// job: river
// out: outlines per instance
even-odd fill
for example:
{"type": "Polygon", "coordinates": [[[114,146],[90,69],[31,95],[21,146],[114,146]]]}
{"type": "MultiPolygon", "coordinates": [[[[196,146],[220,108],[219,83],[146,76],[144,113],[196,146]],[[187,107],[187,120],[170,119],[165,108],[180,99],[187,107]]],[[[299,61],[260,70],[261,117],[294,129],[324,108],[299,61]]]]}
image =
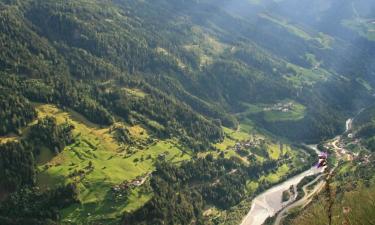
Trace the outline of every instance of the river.
{"type": "Polygon", "coordinates": [[[348,119],[346,122],[346,127],[345,132],[349,131],[351,129],[352,125],[353,119],[348,119]]]}
{"type": "MultiPolygon", "coordinates": [[[[286,207],[287,203],[282,203],[282,195],[283,191],[287,190],[292,185],[296,186],[304,177],[321,173],[323,169],[322,168],[318,169],[315,167],[311,168],[295,176],[290,178],[283,182],[267,190],[259,195],[253,199],[250,211],[248,213],[244,218],[241,223],[241,225],[262,225],[267,218],[273,216],[282,209],[286,207]]],[[[352,119],[348,119],[346,122],[346,127],[345,132],[350,131],[352,123],[352,119]]],[[[319,155],[319,152],[316,145],[309,145],[308,147],[315,150],[319,155]]]]}
{"type": "Polygon", "coordinates": [[[292,185],[296,186],[304,177],[317,174],[322,172],[322,169],[318,169],[315,167],[313,167],[308,170],[301,173],[269,189],[264,192],[256,197],[253,201],[249,212],[243,220],[241,225],[259,225],[263,224],[265,220],[269,217],[273,216],[279,211],[287,205],[282,203],[282,195],[283,191],[287,190],[292,185]]]}

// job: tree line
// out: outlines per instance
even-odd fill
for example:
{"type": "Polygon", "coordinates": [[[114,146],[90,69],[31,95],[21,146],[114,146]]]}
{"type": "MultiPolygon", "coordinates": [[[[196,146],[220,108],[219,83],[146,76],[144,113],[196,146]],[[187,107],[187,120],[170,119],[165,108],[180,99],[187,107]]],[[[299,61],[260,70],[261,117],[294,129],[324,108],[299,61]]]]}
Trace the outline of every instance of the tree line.
{"type": "MultiPolygon", "coordinates": [[[[269,161],[262,164],[247,166],[230,159],[220,158],[215,158],[209,154],[204,158],[200,158],[194,161],[185,162],[178,167],[165,162],[158,163],[151,179],[151,185],[154,195],[152,199],[142,207],[135,212],[125,214],[123,220],[122,224],[189,224],[193,221],[197,224],[207,224],[207,218],[203,218],[203,211],[206,206],[210,205],[225,210],[239,203],[246,195],[245,187],[247,179],[257,179],[263,174],[265,174],[278,167],[278,163],[274,161],[269,161]]],[[[263,190],[266,186],[259,187],[263,190]]]]}

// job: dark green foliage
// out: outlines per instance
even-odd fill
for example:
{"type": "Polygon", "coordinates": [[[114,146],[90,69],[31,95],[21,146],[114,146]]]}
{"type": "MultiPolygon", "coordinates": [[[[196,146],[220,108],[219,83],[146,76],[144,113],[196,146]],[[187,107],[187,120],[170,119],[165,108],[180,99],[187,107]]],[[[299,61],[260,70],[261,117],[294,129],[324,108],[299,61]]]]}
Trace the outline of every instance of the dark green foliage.
{"type": "Polygon", "coordinates": [[[375,115],[375,106],[370,106],[372,107],[367,108],[362,111],[354,118],[353,123],[353,130],[356,138],[361,138],[362,140],[362,144],[369,150],[373,152],[375,151],[375,121],[374,123],[375,115]]]}
{"type": "Polygon", "coordinates": [[[192,220],[198,224],[202,224],[201,211],[203,207],[203,200],[199,193],[193,190],[187,188],[179,190],[177,194],[174,186],[159,178],[152,178],[152,185],[155,195],[144,207],[132,214],[125,214],[122,224],[172,224],[190,224],[192,220]]]}
{"type": "Polygon", "coordinates": [[[243,174],[235,173],[233,174],[227,174],[221,177],[219,182],[216,184],[207,184],[202,187],[202,193],[203,197],[208,203],[212,203],[220,208],[227,209],[237,204],[242,200],[245,195],[245,191],[244,186],[246,182],[246,178],[243,174]]]}
{"type": "MultiPolygon", "coordinates": [[[[371,84],[370,69],[372,52],[359,48],[355,50],[356,61],[346,55],[354,50],[344,41],[332,41],[332,48],[323,49],[316,39],[306,40],[264,18],[258,17],[258,7],[244,6],[240,13],[233,9],[222,8],[220,3],[189,1],[140,2],[133,0],[106,2],[96,0],[89,4],[85,1],[65,2],[24,0],[4,2],[1,8],[0,39],[1,44],[0,67],[7,74],[15,74],[19,79],[18,84],[4,85],[11,89],[16,89],[26,97],[33,101],[53,103],[71,108],[82,114],[91,121],[103,125],[111,125],[116,114],[127,121],[138,121],[153,129],[159,137],[178,136],[193,149],[207,148],[209,143],[221,140],[219,125],[236,127],[238,123],[230,113],[241,111],[242,103],[271,103],[287,98],[299,101],[307,107],[308,111],[303,121],[295,122],[291,121],[273,124],[257,121],[265,128],[279,135],[300,140],[314,140],[331,136],[340,130],[345,113],[336,113],[342,110],[354,110],[366,100],[369,93],[357,81],[353,74],[358,74],[371,84]],[[307,53],[315,56],[322,69],[345,76],[347,80],[335,78],[328,82],[322,81],[314,85],[293,86],[285,77],[297,73],[287,65],[290,62],[309,70],[313,66],[305,57],[307,53]],[[130,86],[139,88],[149,95],[144,99],[124,98],[121,93],[107,93],[113,89],[130,86]],[[202,48],[202,53],[186,49],[189,45],[196,45],[202,48]],[[201,65],[201,58],[206,56],[212,59],[212,63],[201,65]],[[202,37],[208,37],[220,44],[213,47],[202,37]],[[164,127],[153,126],[149,120],[155,120],[164,127]],[[218,54],[215,48],[224,48],[218,54]],[[303,128],[304,132],[293,132],[303,128]],[[320,85],[328,85],[320,90],[320,85]],[[361,63],[362,58],[369,59],[361,63]],[[118,83],[113,80],[124,81],[118,83]]],[[[310,35],[316,33],[306,29],[310,35]]]]}
{"type": "MultiPolygon", "coordinates": [[[[3,71],[20,74],[25,74],[29,76],[42,77],[49,75],[53,71],[57,73],[67,70],[61,65],[61,58],[57,57],[55,49],[52,47],[32,30],[23,18],[22,12],[17,8],[7,5],[6,5],[0,9],[0,42],[2,43],[0,46],[0,65],[3,71]]],[[[17,4],[17,2],[13,2],[9,5],[17,4]]]]}
{"type": "Polygon", "coordinates": [[[200,84],[202,85],[202,89],[206,89],[213,99],[221,101],[228,102],[233,107],[238,108],[238,103],[243,102],[255,102],[260,101],[263,99],[267,101],[274,99],[282,99],[291,94],[290,93],[289,87],[286,82],[275,77],[269,78],[261,71],[256,70],[249,65],[239,62],[234,62],[229,60],[227,61],[220,61],[212,65],[206,69],[206,74],[200,78],[200,84]]]}
{"type": "MultiPolygon", "coordinates": [[[[21,90],[27,98],[37,102],[44,102],[48,103],[50,102],[54,102],[55,96],[55,92],[52,86],[50,86],[46,84],[41,80],[37,79],[31,79],[27,80],[23,81],[25,82],[20,82],[20,86],[19,84],[21,90]]],[[[17,85],[13,85],[13,87],[15,86],[17,85]]]]}
{"type": "MultiPolygon", "coordinates": [[[[16,90],[17,92],[12,91],[14,96],[18,92],[20,96],[24,96],[32,101],[48,103],[53,103],[71,108],[82,114],[89,120],[95,123],[106,125],[112,124],[113,120],[113,116],[101,105],[95,100],[92,88],[92,86],[80,82],[76,82],[71,79],[62,77],[58,77],[52,80],[32,79],[25,80],[17,76],[0,73],[1,79],[0,84],[0,88],[4,87],[5,90],[16,90]]],[[[25,104],[25,113],[30,111],[27,104],[25,104]]]]}
{"type": "Polygon", "coordinates": [[[290,195],[289,190],[285,190],[284,192],[283,190],[282,197],[282,202],[285,202],[289,200],[290,199],[290,195]]]}
{"type": "Polygon", "coordinates": [[[30,224],[53,224],[59,220],[60,216],[59,210],[60,210],[74,203],[78,203],[76,187],[72,184],[52,190],[41,192],[35,189],[30,189],[28,188],[22,189],[10,195],[5,201],[0,203],[0,222],[5,222],[1,224],[13,224],[17,225],[30,224]]]}
{"type": "Polygon", "coordinates": [[[38,120],[38,123],[32,126],[30,130],[30,134],[28,138],[29,142],[33,143],[33,144],[38,152],[40,150],[36,147],[43,146],[48,147],[52,152],[58,153],[63,150],[64,146],[71,144],[73,141],[72,131],[74,127],[70,124],[66,122],[58,126],[55,118],[51,117],[47,117],[42,119],[38,120]]]}
{"type": "Polygon", "coordinates": [[[124,127],[120,126],[121,127],[117,127],[113,128],[114,136],[116,138],[117,142],[124,144],[132,144],[133,142],[133,141],[128,129],[124,127]]]}
{"type": "Polygon", "coordinates": [[[309,105],[303,119],[286,121],[275,121],[271,122],[265,120],[263,112],[256,114],[252,117],[260,127],[262,126],[274,133],[294,140],[303,140],[306,142],[314,143],[318,142],[322,139],[326,139],[334,137],[338,133],[343,132],[345,127],[344,125],[345,121],[350,115],[346,114],[347,110],[358,110],[358,105],[351,105],[350,101],[352,95],[358,94],[362,98],[363,102],[367,102],[371,99],[364,96],[361,92],[359,88],[354,91],[350,91],[350,89],[355,87],[350,85],[344,87],[347,89],[342,90],[344,85],[343,86],[331,85],[326,84],[311,90],[307,90],[299,96],[299,101],[305,105],[309,105]],[[360,93],[356,93],[357,90],[360,93]]]}
{"type": "MultiPolygon", "coordinates": [[[[255,179],[263,173],[267,173],[277,167],[277,163],[272,161],[259,165],[259,164],[247,167],[232,160],[222,158],[214,159],[212,155],[208,155],[204,158],[200,158],[193,162],[185,162],[179,167],[164,162],[157,164],[156,172],[154,172],[151,181],[151,185],[154,192],[154,197],[144,206],[133,213],[124,215],[123,224],[191,224],[194,220],[197,224],[206,223],[202,218],[202,213],[205,206],[212,205],[222,209],[227,209],[239,203],[245,197],[245,190],[246,180],[250,178],[255,179]]],[[[265,183],[259,190],[259,192],[268,187],[265,183]]]]}
{"type": "Polygon", "coordinates": [[[20,187],[25,186],[32,186],[35,182],[35,164],[33,155],[32,146],[23,141],[9,142],[5,144],[0,144],[0,185],[8,190],[13,191],[20,187]]]}
{"type": "Polygon", "coordinates": [[[0,127],[0,135],[4,135],[9,133],[14,132],[18,133],[18,129],[24,127],[31,121],[36,117],[36,112],[32,106],[27,99],[20,95],[18,95],[12,91],[8,89],[2,88],[0,85],[0,122],[1,120],[0,127]]]}
{"type": "Polygon", "coordinates": [[[86,118],[95,123],[106,125],[112,124],[113,118],[111,114],[101,105],[93,98],[91,92],[90,94],[91,87],[82,83],[76,83],[72,80],[67,78],[65,79],[58,79],[51,81],[51,86],[54,87],[55,93],[55,98],[53,102],[69,107],[84,115],[86,118]]]}
{"type": "Polygon", "coordinates": [[[353,127],[357,129],[362,127],[361,126],[369,125],[375,118],[375,106],[371,106],[373,107],[369,107],[360,112],[355,118],[353,122],[353,127]]]}
{"type": "MultiPolygon", "coordinates": [[[[203,150],[208,147],[210,143],[222,140],[223,136],[220,125],[209,120],[193,111],[188,105],[179,102],[155,89],[148,86],[147,84],[141,87],[143,87],[148,94],[146,97],[142,98],[131,96],[120,89],[112,88],[114,89],[103,94],[100,88],[97,91],[103,104],[112,109],[113,112],[120,116],[125,120],[130,122],[130,112],[134,111],[141,115],[138,119],[157,135],[160,137],[171,136],[178,138],[190,147],[196,150],[203,150]],[[154,126],[150,125],[150,119],[157,122],[163,127],[154,126]]],[[[138,84],[140,87],[142,84],[138,84]]]]}
{"type": "MultiPolygon", "coordinates": [[[[179,168],[164,162],[157,165],[157,169],[151,180],[151,185],[155,195],[152,200],[143,207],[134,213],[125,215],[124,217],[123,224],[189,224],[194,221],[199,224],[203,224],[202,215],[202,210],[205,203],[203,198],[201,189],[205,183],[209,184],[227,172],[226,169],[233,168],[237,166],[228,160],[221,160],[217,162],[211,158],[207,157],[207,159],[199,159],[196,163],[192,162],[185,163],[179,168]]],[[[215,201],[216,205],[220,202],[215,201]]],[[[210,187],[208,185],[206,189],[210,187]]]]}
{"type": "Polygon", "coordinates": [[[364,141],[364,143],[367,149],[373,152],[375,152],[375,136],[371,136],[373,137],[367,139],[367,140],[364,141]]]}
{"type": "Polygon", "coordinates": [[[165,127],[168,134],[178,137],[190,147],[194,149],[201,150],[208,146],[210,142],[218,142],[223,138],[221,128],[210,121],[193,112],[187,105],[180,105],[163,95],[160,95],[156,98],[152,97],[139,101],[133,103],[136,110],[156,121],[165,127]]]}
{"type": "Polygon", "coordinates": [[[13,219],[7,218],[9,217],[0,216],[0,224],[9,225],[58,225],[58,223],[52,220],[48,219],[43,220],[39,219],[27,218],[13,219]]]}
{"type": "Polygon", "coordinates": [[[312,181],[318,177],[316,175],[312,175],[310,176],[304,177],[297,185],[297,197],[296,199],[298,200],[304,197],[305,193],[303,191],[303,186],[304,186],[312,181]]]}
{"type": "Polygon", "coordinates": [[[357,133],[358,137],[362,137],[367,138],[371,137],[375,135],[375,124],[368,124],[362,127],[361,128],[357,133]]]}
{"type": "MultiPolygon", "coordinates": [[[[340,12],[332,18],[324,12],[311,12],[321,7],[299,7],[301,11],[290,7],[300,2],[294,0],[282,1],[261,1],[259,6],[249,6],[249,1],[203,0],[186,0],[150,1],[124,0],[108,1],[2,0],[0,7],[0,135],[18,131],[37,116],[29,101],[51,103],[61,108],[77,111],[90,121],[103,126],[113,125],[115,119],[131,124],[140,124],[158,138],[177,138],[184,146],[197,151],[204,151],[223,138],[221,126],[236,128],[238,124],[236,115],[243,112],[246,104],[272,104],[289,98],[306,106],[305,118],[297,121],[268,122],[260,115],[252,115],[243,119],[251,119],[257,126],[295,141],[315,141],[333,136],[343,129],[343,121],[352,113],[371,101],[371,92],[358,81],[359,77],[370,86],[375,84],[373,73],[375,62],[374,44],[351,36],[341,25],[341,18],[352,18],[346,6],[328,8],[327,12],[337,8],[340,12]],[[296,77],[298,69],[309,71],[314,82],[303,83],[306,74],[296,77]],[[288,21],[291,29],[263,17],[264,13],[281,21],[288,21]],[[322,31],[330,35],[327,46],[321,43],[318,37],[322,31]],[[141,97],[127,92],[128,88],[140,90],[141,97]],[[306,55],[313,55],[319,66],[308,60],[306,55]],[[327,79],[319,79],[320,73],[331,74],[327,79]],[[233,2],[245,7],[225,7],[233,2]],[[296,12],[306,15],[301,21],[296,12]],[[303,31],[302,36],[295,33],[295,29],[303,31]],[[270,8],[261,5],[270,4],[270,8]]],[[[207,203],[226,210],[237,204],[245,194],[245,178],[255,179],[277,168],[278,162],[270,161],[260,164],[245,166],[236,157],[230,160],[209,156],[204,159],[195,159],[178,167],[161,163],[151,181],[154,195],[150,202],[133,214],[125,216],[124,223],[157,224],[179,224],[204,223],[201,211],[207,203]]],[[[69,124],[57,125],[53,118],[45,118],[31,128],[27,140],[2,146],[0,170],[2,185],[12,189],[34,183],[33,152],[37,154],[41,146],[45,146],[57,153],[73,141],[69,124]]],[[[38,202],[34,194],[19,193],[20,198],[39,207],[29,208],[19,202],[8,206],[18,207],[19,218],[12,212],[0,218],[0,223],[32,224],[53,222],[42,222],[36,218],[57,220],[56,207],[42,196],[38,202]]],[[[116,129],[114,134],[120,143],[133,143],[127,129],[116,129]]],[[[357,133],[370,137],[365,143],[370,149],[375,145],[372,136],[374,129],[370,124],[357,133]]],[[[251,150],[269,158],[263,147],[251,150]]],[[[271,185],[263,181],[255,192],[261,191],[271,185]]],[[[340,0],[330,0],[336,7],[340,0]]]]}

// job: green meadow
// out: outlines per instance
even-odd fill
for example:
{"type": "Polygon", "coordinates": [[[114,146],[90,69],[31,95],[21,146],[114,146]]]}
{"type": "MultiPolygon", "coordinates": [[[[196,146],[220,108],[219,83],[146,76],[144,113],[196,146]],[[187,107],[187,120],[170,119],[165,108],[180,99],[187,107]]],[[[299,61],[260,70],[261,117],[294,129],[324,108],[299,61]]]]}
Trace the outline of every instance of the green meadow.
{"type": "Polygon", "coordinates": [[[294,104],[291,110],[287,111],[288,112],[276,111],[269,111],[265,112],[264,119],[269,122],[282,121],[295,120],[299,120],[304,118],[306,107],[300,104],[294,104]]]}
{"type": "MultiPolygon", "coordinates": [[[[37,182],[40,189],[53,188],[67,183],[76,182],[78,188],[80,204],[75,204],[62,211],[62,223],[67,224],[87,224],[101,222],[108,224],[114,224],[120,220],[124,212],[131,212],[141,207],[152,197],[152,193],[147,184],[148,180],[142,186],[131,188],[126,198],[120,198],[113,193],[112,187],[139,177],[145,177],[155,169],[154,165],[161,157],[172,163],[178,163],[191,159],[192,153],[187,150],[174,139],[160,140],[153,139],[151,135],[145,129],[138,125],[131,126],[117,123],[116,125],[126,126],[134,140],[138,144],[132,146],[122,145],[116,142],[111,132],[111,128],[99,126],[88,121],[79,114],[71,110],[64,111],[53,105],[43,104],[36,104],[39,118],[47,116],[52,116],[56,118],[58,123],[69,122],[75,126],[73,133],[76,141],[57,155],[53,154],[47,148],[41,148],[41,152],[37,159],[38,165],[38,171],[37,182]]],[[[261,163],[269,159],[278,160],[286,154],[296,158],[296,152],[287,144],[281,145],[277,142],[272,140],[253,129],[251,123],[243,123],[235,130],[223,127],[225,137],[223,141],[214,145],[216,149],[197,154],[200,158],[210,153],[217,157],[223,152],[226,158],[238,158],[245,164],[249,164],[247,156],[241,155],[234,149],[235,143],[259,139],[265,140],[265,150],[250,150],[255,156],[256,160],[261,163]]],[[[284,163],[277,171],[264,175],[261,179],[271,183],[277,182],[280,178],[288,173],[290,167],[284,163]]],[[[248,191],[255,190],[259,183],[249,180],[247,186],[248,191]]],[[[250,106],[250,111],[257,111],[263,107],[257,106],[250,106]]]]}
{"type": "MultiPolygon", "coordinates": [[[[245,119],[257,114],[262,113],[263,115],[263,119],[268,122],[285,121],[294,121],[303,119],[305,115],[306,111],[306,107],[298,102],[291,100],[286,99],[278,103],[285,104],[292,103],[291,107],[286,111],[275,109],[276,104],[244,104],[246,110],[238,114],[238,115],[242,120],[246,120],[246,123],[244,125],[244,129],[248,130],[249,123],[249,119],[245,119]]],[[[251,125],[251,120],[250,123],[251,125]]]]}
{"type": "Polygon", "coordinates": [[[375,25],[374,20],[361,18],[357,18],[355,19],[349,20],[345,20],[341,23],[345,26],[351,29],[356,32],[361,36],[371,41],[375,41],[375,25]]]}
{"type": "MultiPolygon", "coordinates": [[[[143,186],[135,188],[130,191],[129,197],[125,200],[116,200],[111,190],[112,187],[125,181],[129,181],[140,176],[145,176],[154,170],[154,163],[162,156],[168,161],[175,163],[190,159],[190,153],[182,150],[181,146],[173,139],[155,141],[141,149],[135,149],[130,153],[125,149],[131,149],[131,146],[121,146],[113,138],[109,127],[100,127],[85,120],[79,114],[72,112],[66,112],[59,109],[52,105],[38,105],[37,108],[39,117],[50,116],[54,116],[58,122],[68,121],[76,127],[73,132],[75,136],[75,143],[65,148],[62,152],[57,155],[52,154],[50,150],[42,148],[41,153],[38,158],[38,186],[42,189],[52,188],[61,185],[74,182],[78,184],[80,204],[73,205],[63,211],[63,222],[69,224],[86,224],[95,221],[115,221],[120,218],[125,211],[133,211],[145,204],[151,197],[152,193],[143,186]],[[84,171],[84,176],[77,175],[77,171],[84,171]]],[[[139,126],[128,127],[131,134],[135,140],[140,140],[150,138],[145,129],[139,126]]]]}
{"type": "Polygon", "coordinates": [[[311,55],[306,55],[306,57],[314,66],[314,68],[309,68],[311,69],[301,67],[290,63],[286,64],[290,72],[284,75],[284,78],[287,80],[295,87],[312,86],[319,81],[327,81],[329,77],[333,75],[324,69],[320,68],[318,62],[314,61],[317,59],[311,55]]]}
{"type": "Polygon", "coordinates": [[[320,48],[324,49],[329,48],[330,48],[331,44],[334,39],[331,37],[327,35],[320,32],[318,34],[314,35],[304,30],[305,29],[298,24],[289,22],[289,21],[283,18],[278,18],[265,13],[258,14],[261,18],[266,19],[284,28],[290,32],[291,33],[305,40],[310,41],[314,41],[318,43],[320,48]]]}

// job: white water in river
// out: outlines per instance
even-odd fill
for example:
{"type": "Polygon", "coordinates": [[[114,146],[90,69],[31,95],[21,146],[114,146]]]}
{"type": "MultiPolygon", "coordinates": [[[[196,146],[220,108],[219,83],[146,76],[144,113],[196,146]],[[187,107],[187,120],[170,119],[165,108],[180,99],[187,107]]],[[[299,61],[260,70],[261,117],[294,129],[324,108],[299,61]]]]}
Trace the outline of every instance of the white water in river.
{"type": "Polygon", "coordinates": [[[304,177],[320,173],[323,169],[318,169],[314,167],[287,180],[282,183],[271,188],[259,195],[253,200],[252,204],[251,209],[247,215],[242,221],[241,225],[261,225],[269,217],[274,215],[284,207],[286,206],[282,204],[282,195],[283,191],[287,190],[292,185],[297,185],[304,177]]]}
{"type": "Polygon", "coordinates": [[[346,127],[345,132],[348,132],[352,127],[352,125],[353,119],[349,118],[351,119],[346,120],[346,127]]]}
{"type": "MultiPolygon", "coordinates": [[[[322,172],[322,168],[318,169],[313,167],[308,170],[293,177],[271,188],[259,195],[252,201],[251,209],[241,223],[241,225],[262,225],[267,218],[275,215],[275,214],[286,206],[282,204],[282,195],[283,191],[289,189],[291,185],[297,185],[304,177],[317,174],[322,172]]],[[[348,119],[346,122],[346,132],[352,128],[352,123],[353,119],[348,119]]],[[[320,154],[319,150],[318,150],[316,145],[309,145],[309,147],[317,152],[317,154],[320,154]]]]}

